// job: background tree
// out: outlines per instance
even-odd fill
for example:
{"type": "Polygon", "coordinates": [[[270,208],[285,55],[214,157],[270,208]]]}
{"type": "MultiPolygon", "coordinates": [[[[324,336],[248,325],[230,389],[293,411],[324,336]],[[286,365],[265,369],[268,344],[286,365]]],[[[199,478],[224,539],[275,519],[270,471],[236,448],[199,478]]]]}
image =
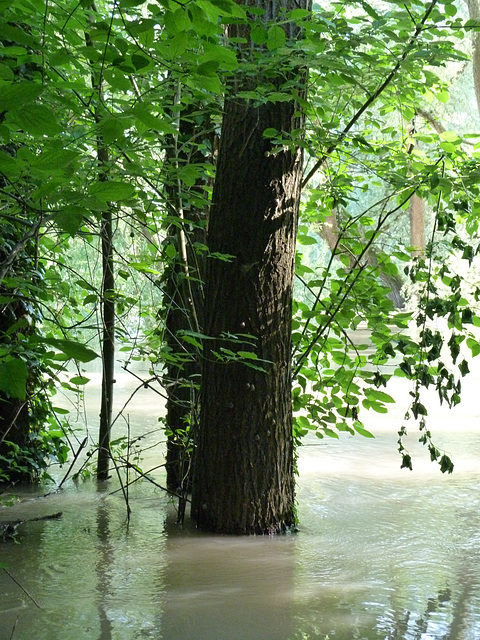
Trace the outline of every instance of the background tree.
{"type": "Polygon", "coordinates": [[[192,97],[183,100],[185,105],[179,115],[178,135],[171,137],[172,144],[166,155],[170,157],[170,178],[166,180],[167,201],[170,211],[165,250],[170,256],[166,261],[164,276],[164,298],[166,342],[171,351],[164,382],[168,396],[166,422],[168,433],[166,461],[167,471],[167,488],[182,493],[191,489],[190,467],[193,431],[197,419],[201,369],[196,334],[200,336],[203,326],[203,279],[208,201],[205,190],[209,183],[208,166],[212,161],[212,134],[209,109],[205,113],[192,97]],[[190,170],[190,176],[180,177],[187,166],[190,170]]]}

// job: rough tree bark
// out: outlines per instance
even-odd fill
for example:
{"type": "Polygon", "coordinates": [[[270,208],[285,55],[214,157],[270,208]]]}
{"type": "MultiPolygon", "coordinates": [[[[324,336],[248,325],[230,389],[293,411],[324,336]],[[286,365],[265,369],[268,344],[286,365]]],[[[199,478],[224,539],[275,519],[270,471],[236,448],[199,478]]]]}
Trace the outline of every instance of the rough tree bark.
{"type": "MultiPolygon", "coordinates": [[[[210,258],[206,269],[205,333],[212,338],[204,341],[200,427],[195,457],[192,499],[192,515],[201,529],[230,534],[277,533],[295,524],[291,392],[291,313],[295,246],[301,179],[302,153],[298,147],[286,146],[273,152],[271,144],[263,135],[264,129],[273,128],[288,134],[303,127],[303,117],[295,100],[257,105],[236,95],[239,91],[253,88],[262,81],[260,69],[256,78],[238,74],[235,85],[225,104],[222,130],[208,234],[209,251],[234,256],[229,262],[210,258]],[[265,370],[250,368],[223,349],[233,352],[255,352],[265,370]]],[[[245,4],[266,10],[262,18],[268,24],[285,16],[284,11],[301,8],[310,10],[310,0],[250,0],[245,4]]],[[[278,87],[293,77],[301,88],[306,83],[306,74],[292,72],[277,59],[268,81],[278,87]]],[[[246,26],[230,26],[228,36],[245,36],[247,43],[239,46],[240,55],[248,56],[253,48],[246,26]]],[[[284,24],[288,39],[297,40],[301,35],[297,24],[284,24]]]]}
{"type": "Polygon", "coordinates": [[[99,444],[97,470],[97,479],[102,480],[107,478],[109,473],[110,447],[114,386],[115,329],[115,302],[113,297],[115,286],[115,278],[113,254],[113,226],[111,210],[102,211],[101,235],[102,257],[102,267],[103,271],[102,282],[102,389],[99,431],[99,444]]]}
{"type": "MultiPolygon", "coordinates": [[[[185,164],[201,164],[208,161],[199,145],[194,142],[196,134],[205,131],[200,141],[208,135],[206,122],[198,123],[198,111],[195,118],[196,105],[191,105],[180,116],[178,141],[172,140],[172,164],[174,177],[167,189],[170,207],[176,218],[167,231],[176,248],[178,257],[167,265],[165,275],[164,299],[166,339],[172,355],[178,355],[178,362],[172,361],[166,364],[165,386],[167,393],[167,409],[166,424],[169,431],[166,456],[167,488],[183,496],[191,487],[190,477],[191,457],[185,439],[188,422],[192,420],[192,410],[196,412],[201,370],[198,349],[193,345],[181,340],[178,333],[189,329],[200,333],[203,322],[203,258],[195,251],[195,243],[205,244],[205,226],[206,210],[199,205],[205,199],[205,179],[199,177],[194,185],[186,186],[177,178],[178,169],[185,164]]],[[[179,508],[179,520],[183,519],[182,508],[179,508]]]]}

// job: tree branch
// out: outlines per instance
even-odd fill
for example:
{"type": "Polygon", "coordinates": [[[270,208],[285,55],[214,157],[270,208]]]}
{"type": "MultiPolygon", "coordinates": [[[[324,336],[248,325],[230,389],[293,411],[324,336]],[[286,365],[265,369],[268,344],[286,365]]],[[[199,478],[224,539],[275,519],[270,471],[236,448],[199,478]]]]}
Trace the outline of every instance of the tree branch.
{"type": "Polygon", "coordinates": [[[414,31],[402,55],[384,81],[355,114],[348,123],[343,130],[336,141],[328,147],[324,154],[319,158],[302,182],[302,188],[304,188],[315,174],[322,166],[332,152],[336,149],[356,123],[365,112],[376,100],[391,83],[397,74],[423,29],[424,25],[437,3],[437,0],[433,0],[428,6],[422,19],[416,26],[414,31]]]}

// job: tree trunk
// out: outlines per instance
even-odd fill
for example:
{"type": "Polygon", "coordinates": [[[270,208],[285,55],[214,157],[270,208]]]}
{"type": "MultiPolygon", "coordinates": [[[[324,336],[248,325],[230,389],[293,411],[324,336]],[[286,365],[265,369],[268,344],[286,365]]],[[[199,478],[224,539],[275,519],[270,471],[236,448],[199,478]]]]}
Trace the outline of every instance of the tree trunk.
{"type": "MultiPolygon", "coordinates": [[[[115,286],[113,217],[111,208],[108,203],[106,209],[102,212],[100,233],[102,260],[101,312],[102,324],[101,346],[102,362],[102,378],[101,403],[99,429],[99,443],[97,463],[97,480],[104,480],[108,478],[109,471],[111,431],[114,385],[115,327],[115,286]]],[[[104,102],[103,81],[103,72],[102,67],[98,71],[95,62],[91,61],[91,81],[93,93],[94,117],[97,128],[102,122],[102,106],[104,102]]],[[[109,150],[98,131],[97,133],[96,148],[98,171],[98,182],[104,182],[108,180],[109,150]]],[[[84,33],[87,46],[94,47],[95,43],[89,33],[84,33]]],[[[90,6],[92,14],[88,17],[91,22],[97,12],[94,2],[90,6]]]]}
{"type": "MultiPolygon", "coordinates": [[[[177,256],[166,264],[164,298],[166,341],[171,350],[171,355],[178,356],[178,362],[171,361],[166,365],[165,386],[167,393],[167,410],[166,423],[168,431],[166,459],[167,488],[183,496],[191,489],[191,459],[189,442],[192,435],[191,430],[197,410],[201,369],[198,348],[182,340],[179,333],[186,330],[200,331],[203,323],[203,279],[204,261],[195,249],[196,243],[206,244],[204,220],[208,212],[198,204],[206,200],[204,179],[199,177],[193,186],[187,186],[179,181],[176,175],[178,169],[186,164],[201,164],[208,161],[195,139],[198,129],[205,131],[208,126],[206,122],[196,123],[198,111],[195,103],[186,107],[180,116],[178,140],[172,140],[172,159],[173,179],[166,189],[172,214],[176,216],[176,224],[171,224],[168,233],[177,250],[177,256]]],[[[179,519],[183,521],[183,508],[180,504],[179,519]]]]}
{"type": "Polygon", "coordinates": [[[410,224],[410,243],[413,248],[412,257],[421,257],[425,255],[426,242],[425,235],[425,203],[423,199],[416,194],[414,194],[411,199],[409,204],[410,224]]]}
{"type": "MultiPolygon", "coordinates": [[[[17,358],[16,345],[26,345],[25,336],[34,334],[36,330],[35,318],[41,316],[35,304],[35,314],[32,313],[32,302],[23,297],[22,287],[13,283],[20,281],[32,282],[38,277],[35,273],[37,265],[36,231],[33,224],[27,234],[22,227],[2,219],[0,245],[0,295],[3,299],[0,309],[0,345],[3,356],[9,353],[17,358]],[[3,282],[9,275],[12,279],[12,286],[3,282]]],[[[4,391],[4,385],[0,384],[0,483],[6,481],[27,481],[35,479],[39,472],[38,460],[43,458],[40,439],[35,435],[39,427],[39,417],[31,412],[30,401],[33,394],[38,392],[39,383],[41,375],[41,364],[31,366],[36,357],[32,353],[27,361],[29,369],[26,384],[26,400],[14,397],[4,391]]],[[[21,201],[24,195],[21,190],[25,186],[20,183],[13,185],[15,196],[14,200],[9,200],[9,183],[5,176],[0,175],[0,188],[2,192],[1,209],[13,217],[20,214],[27,216],[27,211],[12,206],[12,202],[21,201]]],[[[34,65],[36,70],[41,70],[39,66],[30,64],[12,68],[14,76],[33,82],[30,71],[34,65]]],[[[0,149],[13,158],[17,156],[18,145],[11,141],[8,145],[1,145],[0,149]]],[[[19,43],[1,39],[0,43],[4,48],[19,43]]],[[[0,125],[5,121],[5,111],[0,116],[0,125]]]]}
{"type": "MultiPolygon", "coordinates": [[[[473,76],[477,108],[480,114],[480,33],[477,29],[473,29],[473,49],[472,54],[473,76]]],[[[480,19],[480,5],[479,0],[467,0],[469,19],[479,21],[480,19]]]]}
{"type": "Polygon", "coordinates": [[[113,297],[115,284],[113,253],[113,236],[112,211],[104,211],[102,215],[101,237],[102,253],[102,266],[103,272],[102,285],[102,388],[99,433],[99,446],[97,468],[97,479],[102,480],[107,479],[109,471],[111,428],[113,401],[114,377],[115,333],[115,302],[113,297]]]}
{"type": "MultiPolygon", "coordinates": [[[[201,529],[230,534],[277,533],[295,524],[291,381],[291,316],[295,247],[300,191],[302,156],[300,148],[285,146],[272,152],[271,142],[263,136],[264,129],[273,128],[286,134],[303,127],[303,118],[295,101],[256,105],[234,94],[252,87],[252,80],[246,76],[238,78],[233,94],[226,100],[208,236],[209,251],[232,256],[231,260],[209,259],[206,272],[205,333],[212,338],[205,341],[202,378],[200,432],[195,455],[192,501],[192,514],[201,529]]],[[[296,7],[311,9],[308,0],[284,0],[280,2],[251,0],[247,4],[265,9],[264,20],[273,21],[296,7]]],[[[278,60],[276,77],[268,79],[279,88],[289,77],[289,73],[278,60]]],[[[286,24],[287,38],[297,39],[300,35],[297,25],[286,24]]],[[[228,36],[249,36],[244,27],[233,26],[228,36]]],[[[296,76],[297,83],[305,83],[305,78],[296,76]]],[[[251,43],[242,46],[248,51],[251,43]]]]}
{"type": "MultiPolygon", "coordinates": [[[[415,193],[414,193],[409,202],[410,230],[410,244],[413,249],[412,253],[412,257],[420,257],[424,256],[426,247],[425,232],[425,201],[415,193]]],[[[418,146],[417,140],[413,140],[409,145],[409,153],[418,146]]],[[[409,134],[415,133],[415,119],[410,123],[409,134]]]]}

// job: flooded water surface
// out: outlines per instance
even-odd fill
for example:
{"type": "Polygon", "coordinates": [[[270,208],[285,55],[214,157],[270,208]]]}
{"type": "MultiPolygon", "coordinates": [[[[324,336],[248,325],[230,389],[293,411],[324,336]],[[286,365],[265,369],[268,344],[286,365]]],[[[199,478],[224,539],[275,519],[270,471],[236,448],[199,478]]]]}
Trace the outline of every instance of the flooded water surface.
{"type": "MultiPolygon", "coordinates": [[[[395,442],[408,399],[408,388],[398,382],[393,390],[399,402],[388,416],[372,414],[365,424],[376,436],[374,440],[347,436],[338,440],[310,438],[300,452],[298,488],[299,533],[273,537],[229,537],[201,534],[188,524],[182,529],[175,525],[175,511],[162,490],[144,480],[128,488],[132,517],[127,526],[125,501],[115,481],[100,490],[90,481],[76,484],[68,480],[61,491],[44,498],[17,493],[19,500],[13,507],[0,507],[0,521],[34,518],[62,512],[61,518],[28,522],[18,528],[17,540],[0,543],[0,593],[0,640],[131,640],[145,638],[165,640],[480,640],[480,413],[476,401],[478,382],[477,376],[467,384],[462,405],[451,412],[432,403],[430,422],[436,445],[452,455],[456,468],[451,476],[443,476],[419,443],[413,423],[406,444],[413,457],[415,471],[401,470],[395,442]]],[[[153,445],[159,439],[157,418],[163,412],[161,400],[145,390],[136,395],[128,410],[128,424],[132,433],[150,431],[153,445]]],[[[132,393],[134,382],[118,375],[117,403],[119,409],[132,393]]],[[[162,450],[154,446],[141,464],[145,470],[162,463],[162,450]]],[[[91,392],[86,412],[95,417],[97,396],[91,392]]],[[[119,435],[126,433],[126,420],[115,423],[119,435]]],[[[153,475],[161,483],[161,469],[153,475]]],[[[55,472],[61,478],[66,469],[55,472]]]]}

